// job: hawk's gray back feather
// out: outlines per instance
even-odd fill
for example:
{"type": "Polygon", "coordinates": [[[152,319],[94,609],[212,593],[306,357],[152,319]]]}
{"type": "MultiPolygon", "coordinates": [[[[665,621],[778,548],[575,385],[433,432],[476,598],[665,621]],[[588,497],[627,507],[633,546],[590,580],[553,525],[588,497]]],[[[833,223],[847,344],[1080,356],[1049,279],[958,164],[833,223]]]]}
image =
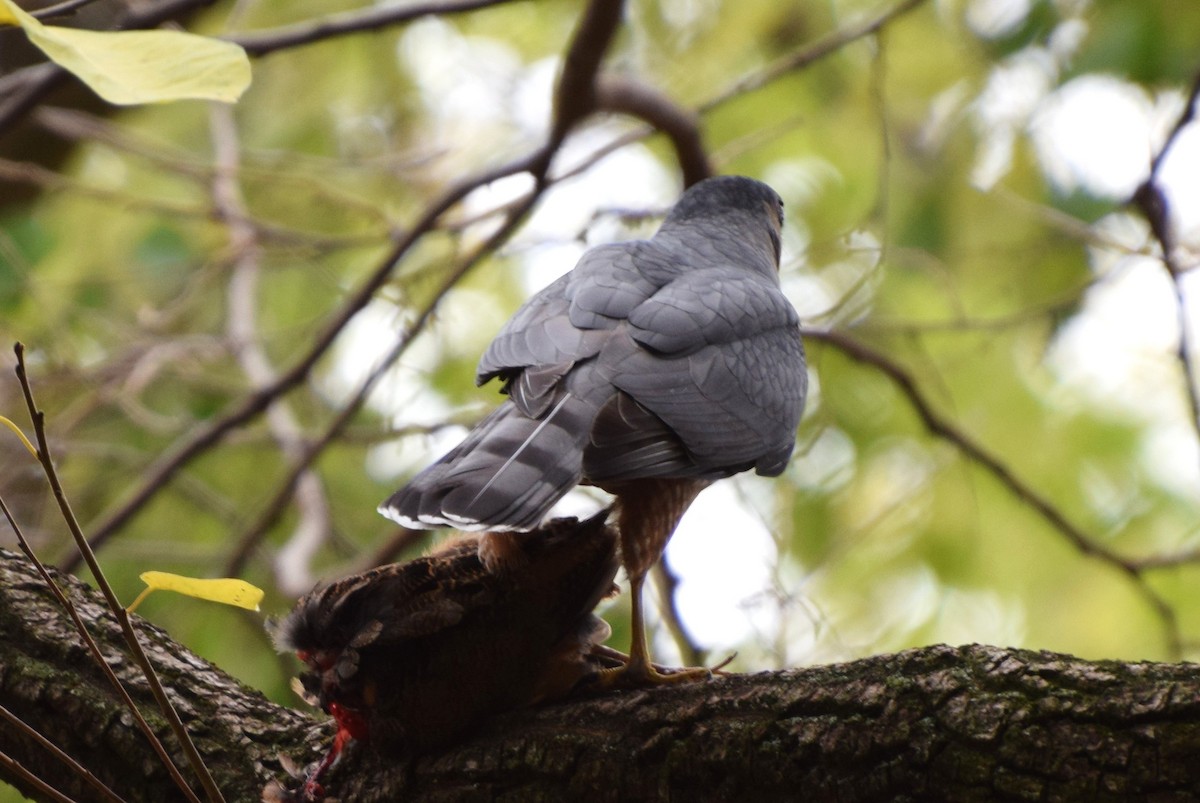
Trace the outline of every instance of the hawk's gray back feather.
{"type": "Polygon", "coordinates": [[[780,290],[778,275],[782,205],[767,185],[744,177],[720,177],[697,183],[682,196],[652,239],[606,245],[588,250],[574,269],[532,297],[499,332],[479,362],[477,383],[500,377],[509,399],[470,432],[466,440],[382,504],[381,512],[409,527],[452,526],[462,529],[532,529],[554,503],[581,480],[603,486],[641,477],[716,479],[752,468],[769,477],[781,473],[790,457],[806,393],[806,371],[796,312],[780,290]]]}

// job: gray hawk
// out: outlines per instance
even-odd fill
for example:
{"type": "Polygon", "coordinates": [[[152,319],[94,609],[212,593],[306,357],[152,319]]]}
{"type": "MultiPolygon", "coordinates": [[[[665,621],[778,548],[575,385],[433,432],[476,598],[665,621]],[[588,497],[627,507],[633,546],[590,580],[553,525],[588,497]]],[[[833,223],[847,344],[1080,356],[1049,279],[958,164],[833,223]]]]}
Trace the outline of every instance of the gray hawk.
{"type": "Polygon", "coordinates": [[[662,675],[650,665],[643,627],[640,587],[694,496],[712,481],[753,468],[760,475],[775,476],[783,472],[793,449],[808,384],[797,313],[781,291],[778,273],[784,207],[778,194],[764,183],[745,177],[727,176],[705,179],[685,191],[651,239],[602,245],[588,250],[573,269],[528,300],[494,338],[478,364],[477,384],[499,377],[508,400],[471,430],[464,441],[380,505],[380,512],[407,528],[449,526],[465,530],[524,531],[536,528],[553,505],[578,483],[592,484],[614,494],[621,558],[631,584],[633,642],[623,677],[628,683],[675,681],[686,673],[662,675]]]}

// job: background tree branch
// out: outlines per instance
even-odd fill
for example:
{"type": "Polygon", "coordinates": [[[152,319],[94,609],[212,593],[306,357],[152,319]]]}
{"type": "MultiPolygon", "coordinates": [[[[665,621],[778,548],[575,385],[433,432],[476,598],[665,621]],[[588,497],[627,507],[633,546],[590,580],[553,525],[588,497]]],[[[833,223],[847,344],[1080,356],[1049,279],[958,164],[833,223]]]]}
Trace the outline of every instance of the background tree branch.
{"type": "MultiPolygon", "coordinates": [[[[327,780],[330,794],[353,800],[730,800],[954,800],[1184,800],[1200,792],[1200,675],[1192,665],[1085,661],[1056,654],[978,646],[935,646],[843,664],[728,677],[678,688],[615,693],[496,717],[463,744],[404,764],[380,760],[365,749],[354,750],[327,780]]],[[[173,799],[167,777],[139,736],[123,721],[122,709],[100,681],[61,610],[24,557],[0,551],[0,704],[68,751],[122,797],[131,801],[173,799]]],[[[273,704],[189,652],[151,625],[139,621],[139,631],[222,790],[229,800],[255,800],[268,780],[285,776],[279,755],[302,763],[315,759],[332,730],[309,715],[273,704]]],[[[60,575],[67,593],[84,614],[117,672],[144,704],[148,699],[136,671],[123,655],[116,626],[95,591],[60,575]]],[[[0,750],[70,795],[89,797],[89,787],[7,724],[0,729],[0,750]]]]}

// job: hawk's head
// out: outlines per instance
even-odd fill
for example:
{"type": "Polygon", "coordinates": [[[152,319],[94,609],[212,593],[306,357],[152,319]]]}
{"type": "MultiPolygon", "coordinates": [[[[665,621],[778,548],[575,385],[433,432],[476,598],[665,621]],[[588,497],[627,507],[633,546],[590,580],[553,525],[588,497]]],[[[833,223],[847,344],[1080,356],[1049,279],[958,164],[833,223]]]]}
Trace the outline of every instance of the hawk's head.
{"type": "Polygon", "coordinates": [[[783,202],[778,193],[765,183],[743,176],[719,176],[703,180],[688,188],[671,210],[663,224],[664,228],[680,225],[695,225],[698,221],[709,225],[712,236],[752,238],[757,235],[767,238],[777,268],[781,253],[781,236],[783,221],[783,202]]]}

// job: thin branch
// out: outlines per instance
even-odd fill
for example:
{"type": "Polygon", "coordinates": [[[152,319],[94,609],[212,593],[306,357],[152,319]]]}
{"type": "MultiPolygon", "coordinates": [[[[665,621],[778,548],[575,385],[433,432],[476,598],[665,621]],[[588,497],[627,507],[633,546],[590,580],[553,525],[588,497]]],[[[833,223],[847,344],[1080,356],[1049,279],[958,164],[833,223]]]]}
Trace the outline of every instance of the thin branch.
{"type": "Polygon", "coordinates": [[[624,0],[591,0],[573,35],[571,42],[564,56],[562,69],[555,91],[553,120],[546,163],[574,126],[596,109],[597,77],[602,60],[610,46],[621,21],[624,7],[624,0]]]}
{"type": "Polygon", "coordinates": [[[0,766],[5,767],[16,776],[48,798],[61,803],[77,803],[70,798],[60,792],[32,773],[11,757],[0,751],[0,766]]]}
{"type": "Polygon", "coordinates": [[[349,34],[377,31],[390,26],[407,23],[425,16],[446,16],[506,4],[513,0],[453,0],[445,2],[434,2],[401,6],[389,5],[373,6],[366,9],[330,15],[322,18],[268,30],[225,37],[228,41],[241,45],[250,56],[262,56],[281,50],[293,48],[349,34]]]}
{"type": "Polygon", "coordinates": [[[699,106],[698,111],[703,114],[733,99],[762,88],[794,71],[802,69],[836,52],[850,43],[873,35],[886,25],[924,4],[927,0],[906,0],[875,17],[855,25],[833,31],[810,45],[784,57],[764,69],[755,72],[734,83],[699,106]]]}
{"type": "Polygon", "coordinates": [[[1132,559],[1128,562],[1139,571],[1177,567],[1192,563],[1200,563],[1200,548],[1194,548],[1172,554],[1151,555],[1142,558],[1132,559]]]}
{"type": "MultiPolygon", "coordinates": [[[[261,270],[261,247],[254,227],[248,223],[247,210],[238,180],[240,147],[232,111],[228,104],[210,104],[210,117],[216,164],[212,193],[216,210],[227,220],[233,265],[228,287],[226,331],[236,360],[252,388],[268,387],[276,380],[277,374],[261,342],[257,322],[258,286],[261,270]]],[[[295,478],[293,495],[300,516],[291,535],[276,557],[275,576],[281,587],[298,594],[312,586],[311,560],[332,529],[329,503],[319,476],[313,470],[304,470],[295,478]]],[[[303,456],[303,430],[285,399],[278,399],[266,409],[267,427],[283,455],[294,462],[303,456]]]]}
{"type": "MultiPolygon", "coordinates": [[[[159,199],[140,197],[124,192],[97,187],[31,162],[19,162],[0,158],[0,180],[33,185],[44,191],[69,191],[100,202],[146,213],[194,221],[210,221],[219,219],[219,213],[207,206],[181,204],[159,199]]],[[[260,239],[287,245],[293,244],[311,246],[346,248],[377,245],[380,235],[358,235],[334,236],[295,229],[265,221],[258,221],[247,218],[245,222],[254,227],[260,239]]],[[[191,178],[209,180],[211,175],[195,174],[187,165],[177,164],[170,168],[179,174],[191,178]]]]}
{"type": "Polygon", "coordinates": [[[31,162],[17,162],[0,157],[0,180],[33,185],[43,191],[69,190],[81,196],[130,209],[144,211],[153,214],[193,220],[210,220],[214,216],[206,207],[174,203],[162,200],[141,198],[128,194],[91,186],[31,162]]]}
{"type": "Polygon", "coordinates": [[[374,369],[327,429],[324,436],[308,447],[302,459],[298,461],[253,526],[242,535],[227,567],[229,574],[239,574],[250,555],[285,509],[290,494],[307,467],[345,427],[356,414],[376,384],[404,352],[429,319],[440,302],[482,258],[491,253],[510,236],[549,185],[547,171],[554,156],[572,127],[592,110],[593,92],[580,93],[580,87],[594,85],[603,54],[610,45],[620,19],[624,0],[592,0],[575,32],[567,52],[556,92],[557,99],[549,139],[545,144],[513,164],[521,166],[516,172],[530,172],[534,179],[534,187],[517,201],[507,206],[505,221],[493,234],[449,271],[429,302],[374,369]]]}
{"type": "Polygon", "coordinates": [[[680,654],[683,665],[694,667],[704,666],[707,660],[707,651],[698,646],[684,625],[679,612],[677,595],[679,580],[670,567],[665,554],[655,564],[652,569],[652,574],[659,599],[659,609],[662,621],[670,634],[680,654]]]}
{"type": "Polygon", "coordinates": [[[646,121],[669,138],[676,152],[676,157],[683,175],[684,188],[712,175],[713,169],[709,157],[704,148],[699,125],[699,115],[674,103],[668,96],[658,90],[627,77],[602,76],[598,82],[595,100],[599,109],[627,114],[646,121]]]}
{"type": "Polygon", "coordinates": [[[105,118],[74,109],[49,106],[40,108],[34,113],[33,120],[39,127],[55,136],[77,143],[100,143],[120,152],[132,155],[152,165],[206,184],[212,180],[214,169],[212,165],[193,154],[163,139],[152,139],[143,134],[134,134],[105,118]]]}
{"type": "MultiPolygon", "coordinates": [[[[389,253],[380,261],[327,324],[307,351],[272,383],[247,396],[231,410],[198,430],[180,444],[170,449],[144,473],[140,485],[94,527],[89,543],[98,548],[141,510],[182,468],[220,442],[230,432],[256,418],[276,399],[302,384],[348,323],[389,279],[395,267],[421,237],[430,231],[440,216],[471,192],[501,178],[527,171],[532,160],[526,157],[465,179],[450,187],[426,209],[412,228],[400,236],[389,253]]],[[[68,556],[60,564],[67,572],[78,566],[78,556],[68,556]]],[[[540,156],[540,148],[532,156],[540,156]]]]}
{"type": "Polygon", "coordinates": [[[872,61],[869,81],[873,107],[877,114],[879,129],[879,159],[877,188],[871,216],[878,221],[882,236],[878,250],[876,265],[887,263],[891,249],[894,229],[891,225],[891,198],[893,157],[892,144],[892,131],[887,92],[887,43],[886,31],[880,27],[875,36],[875,52],[872,61]]]}
{"type": "MultiPolygon", "coordinates": [[[[0,705],[0,718],[5,720],[24,735],[64,764],[76,775],[83,778],[103,799],[117,803],[123,803],[123,799],[115,793],[84,766],[6,708],[0,705]]],[[[1,498],[0,505],[11,524],[13,519],[1,498]]]]}
{"type": "Polygon", "coordinates": [[[62,591],[33,550],[6,504],[0,498],[0,509],[16,537],[21,551],[35,568],[44,583],[70,618],[75,629],[87,648],[92,658],[119,696],[160,761],[170,774],[172,779],[184,792],[189,799],[198,803],[198,799],[187,784],[170,758],[161,742],[155,734],[101,652],[99,647],[87,629],[76,607],[62,591]]]}
{"type": "Polygon", "coordinates": [[[1200,444],[1200,389],[1197,385],[1197,374],[1185,292],[1182,281],[1185,270],[1176,259],[1175,239],[1168,200],[1158,181],[1162,164],[1181,132],[1194,120],[1197,104],[1200,100],[1200,72],[1196,73],[1183,110],[1167,138],[1153,159],[1149,176],[1137,189],[1130,201],[1146,219],[1161,251],[1161,259],[1170,279],[1174,295],[1179,341],[1176,353],[1186,390],[1192,426],[1200,444]]]}
{"type": "MultiPolygon", "coordinates": [[[[288,500],[300,475],[344,427],[381,375],[401,354],[425,317],[431,313],[440,299],[491,246],[486,246],[459,265],[422,313],[421,319],[402,336],[393,352],[386,356],[323,436],[306,450],[304,458],[296,462],[254,524],[243,533],[226,567],[226,572],[235,575],[241,572],[250,555],[286,509],[288,500]]],[[[649,120],[673,137],[682,162],[685,158],[693,162],[693,170],[708,170],[707,165],[697,167],[705,158],[700,142],[695,116],[675,106],[666,98],[646,88],[605,78],[591,100],[602,108],[626,111],[649,120]]],[[[596,4],[602,10],[588,13],[578,28],[570,52],[583,54],[566,61],[577,70],[599,70],[599,61],[593,58],[596,48],[577,43],[613,35],[614,6],[608,0],[596,4]]],[[[572,97],[571,106],[556,105],[557,120],[553,130],[567,130],[569,119],[579,120],[585,113],[585,102],[563,87],[579,86],[584,82],[571,70],[565,69],[555,97],[572,97]]],[[[652,128],[617,139],[613,145],[599,149],[573,170],[555,178],[559,180],[582,171],[618,147],[653,132],[652,128]]],[[[524,197],[497,210],[506,213],[506,223],[493,239],[498,245],[505,233],[535,201],[537,197],[524,197]],[[520,212],[514,215],[514,206],[520,207],[520,212]]],[[[553,135],[549,143],[520,160],[534,170],[544,169],[550,159],[543,157],[557,147],[553,135]]],[[[876,19],[876,23],[854,31],[842,39],[848,41],[876,30],[883,23],[876,19]]],[[[811,57],[796,60],[811,64],[811,57]]],[[[771,81],[784,74],[777,71],[771,81]]]]}
{"type": "Polygon", "coordinates": [[[36,107],[42,98],[70,76],[67,72],[52,62],[45,62],[20,69],[0,79],[0,134],[2,134],[36,107]]]}
{"type": "Polygon", "coordinates": [[[239,575],[250,555],[285,510],[292,491],[307,468],[340,434],[358,412],[375,386],[402,355],[431,318],[437,306],[449,291],[455,287],[478,262],[491,253],[510,235],[543,191],[536,188],[521,198],[521,203],[510,212],[503,225],[488,239],[456,264],[414,321],[401,334],[392,348],[379,362],[327,428],[323,436],[306,448],[256,522],[242,535],[226,569],[226,574],[239,575]]]}
{"type": "Polygon", "coordinates": [[[97,0],[65,0],[62,2],[26,12],[38,20],[42,20],[71,15],[79,9],[97,2],[97,0]]]}
{"type": "Polygon", "coordinates": [[[1197,101],[1200,100],[1200,71],[1193,78],[1193,82],[1183,110],[1164,143],[1152,161],[1150,175],[1152,179],[1158,176],[1161,166],[1167,154],[1180,134],[1195,118],[1197,101]]]}
{"type": "Polygon", "coordinates": [[[935,411],[910,374],[886,356],[843,334],[830,331],[805,330],[804,335],[807,339],[826,343],[854,360],[870,366],[887,376],[904,394],[929,432],[953,444],[969,459],[988,471],[1015,497],[1035,512],[1082,554],[1098,559],[1125,574],[1162,621],[1170,654],[1177,657],[1183,648],[1176,613],[1159,594],[1152,589],[1143,576],[1141,565],[1106,548],[1072,522],[1049,500],[1015,474],[994,455],[935,411]]]}
{"type": "MultiPolygon", "coordinates": [[[[701,117],[751,92],[769,85],[794,71],[806,68],[843,47],[860,39],[873,35],[886,25],[922,4],[926,0],[908,0],[862,24],[835,31],[814,43],[798,50],[775,63],[736,80],[691,110],[682,112],[701,117]]],[[[578,165],[555,175],[557,180],[562,180],[579,174],[609,155],[627,146],[647,139],[659,131],[652,125],[645,125],[621,135],[596,150],[578,165]]]]}
{"type": "MultiPolygon", "coordinates": [[[[112,613],[120,625],[131,654],[141,670],[164,718],[170,726],[210,801],[223,801],[223,797],[176,711],[167,697],[157,673],[142,648],[128,615],[107,580],[72,511],[54,467],[45,432],[44,415],[36,405],[26,371],[23,346],[18,343],[14,349],[17,361],[16,372],[34,429],[38,450],[38,458],[65,521],[112,613]]],[[[164,752],[160,755],[168,764],[173,778],[187,797],[198,802],[199,800],[164,752]]],[[[154,738],[153,742],[161,751],[162,745],[154,738]]],[[[149,726],[145,724],[145,730],[149,734],[149,726]]]]}

